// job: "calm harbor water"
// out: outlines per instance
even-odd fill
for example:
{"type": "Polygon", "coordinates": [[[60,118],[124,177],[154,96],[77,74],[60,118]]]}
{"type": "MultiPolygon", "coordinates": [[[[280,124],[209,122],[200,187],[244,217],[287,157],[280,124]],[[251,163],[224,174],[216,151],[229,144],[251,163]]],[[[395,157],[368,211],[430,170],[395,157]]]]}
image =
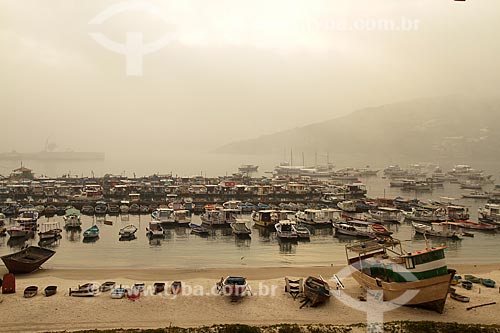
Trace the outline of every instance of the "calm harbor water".
{"type": "MultiPolygon", "coordinates": [[[[146,228],[150,220],[150,215],[126,215],[101,218],[82,216],[83,227],[81,231],[63,231],[61,239],[50,246],[58,252],[45,266],[55,268],[147,268],[151,267],[182,268],[223,267],[302,266],[340,264],[345,263],[345,254],[344,245],[353,239],[335,237],[332,228],[313,229],[310,242],[289,243],[279,241],[274,232],[253,227],[251,239],[240,239],[232,235],[230,228],[214,229],[206,238],[191,233],[189,228],[179,227],[168,229],[163,239],[149,240],[146,235],[146,228]],[[129,224],[138,226],[137,238],[129,241],[119,241],[118,230],[129,224]],[[94,223],[101,229],[99,240],[89,243],[83,243],[83,231],[94,223]],[[104,224],[104,220],[113,221],[113,225],[104,224]]],[[[447,243],[447,258],[450,263],[487,263],[498,262],[498,255],[500,248],[500,233],[491,233],[475,232],[475,237],[456,241],[442,239],[430,241],[434,244],[447,243]]],[[[389,187],[389,180],[378,177],[363,179],[368,189],[368,197],[392,197],[399,196],[411,199],[416,197],[422,200],[437,200],[441,197],[451,197],[460,198],[462,193],[457,184],[447,184],[441,189],[425,194],[402,192],[398,189],[389,187]]],[[[408,250],[420,249],[426,245],[424,239],[415,235],[409,223],[391,226],[395,237],[403,241],[403,246],[408,250]]],[[[0,256],[16,251],[25,244],[37,245],[39,237],[23,242],[15,242],[7,236],[0,239],[0,256]]],[[[484,200],[461,199],[456,201],[469,207],[472,221],[477,220],[477,208],[484,204],[484,200]]],[[[64,224],[62,217],[57,216],[49,218],[64,224]]],[[[193,222],[201,223],[199,216],[193,216],[193,222]]],[[[39,222],[46,221],[47,217],[42,217],[39,222]]]]}

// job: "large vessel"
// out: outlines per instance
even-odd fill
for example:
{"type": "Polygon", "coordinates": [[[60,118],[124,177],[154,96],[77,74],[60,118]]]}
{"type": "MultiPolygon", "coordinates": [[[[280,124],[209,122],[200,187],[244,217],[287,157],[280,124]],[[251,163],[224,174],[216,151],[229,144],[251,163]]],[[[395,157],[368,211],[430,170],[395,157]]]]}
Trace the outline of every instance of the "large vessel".
{"type": "Polygon", "coordinates": [[[404,252],[399,241],[393,239],[385,242],[377,239],[353,243],[346,245],[347,262],[351,270],[352,275],[357,282],[368,291],[383,290],[383,301],[391,301],[397,304],[426,308],[442,314],[451,282],[456,271],[447,268],[445,257],[445,246],[433,247],[428,247],[422,250],[413,252],[404,252]],[[415,294],[410,298],[403,296],[408,291],[415,294]]]}
{"type": "Polygon", "coordinates": [[[56,161],[67,160],[105,160],[105,154],[101,152],[84,152],[64,151],[60,152],[54,151],[45,151],[30,153],[21,153],[14,151],[12,152],[0,153],[0,160],[20,161],[29,160],[39,160],[48,161],[52,160],[56,161]]]}

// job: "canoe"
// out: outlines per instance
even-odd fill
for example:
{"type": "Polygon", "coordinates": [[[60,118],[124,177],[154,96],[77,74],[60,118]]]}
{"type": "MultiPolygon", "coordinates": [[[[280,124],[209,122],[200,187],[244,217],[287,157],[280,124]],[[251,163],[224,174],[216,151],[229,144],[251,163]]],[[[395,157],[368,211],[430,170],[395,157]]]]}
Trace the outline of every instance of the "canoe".
{"type": "Polygon", "coordinates": [[[466,296],[461,295],[456,293],[450,293],[450,297],[455,300],[466,303],[470,301],[470,298],[466,296]]]}
{"type": "Polygon", "coordinates": [[[38,287],[36,286],[29,286],[25,288],[24,293],[24,297],[27,298],[31,298],[37,295],[38,291],[38,287]]]}
{"type": "Polygon", "coordinates": [[[102,292],[106,292],[111,290],[111,289],[115,287],[116,283],[112,281],[108,281],[106,282],[105,282],[99,287],[99,291],[102,292]]]}
{"type": "Polygon", "coordinates": [[[51,250],[34,246],[29,246],[28,248],[12,254],[3,256],[1,258],[10,273],[17,274],[30,273],[36,270],[44,263],[52,257],[56,252],[51,250]]]}
{"type": "Polygon", "coordinates": [[[57,292],[57,286],[48,286],[44,289],[44,293],[46,297],[49,297],[55,295],[57,292]]]}
{"type": "Polygon", "coordinates": [[[496,283],[495,282],[494,280],[490,279],[481,279],[481,281],[482,285],[483,285],[489,288],[494,288],[496,283]]]}

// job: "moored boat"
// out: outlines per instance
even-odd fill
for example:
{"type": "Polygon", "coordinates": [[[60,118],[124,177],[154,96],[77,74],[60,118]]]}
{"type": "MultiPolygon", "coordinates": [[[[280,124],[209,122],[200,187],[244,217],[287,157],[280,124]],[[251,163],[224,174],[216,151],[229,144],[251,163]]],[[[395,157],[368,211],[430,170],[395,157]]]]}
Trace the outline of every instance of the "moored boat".
{"type": "Polygon", "coordinates": [[[94,225],[84,231],[83,234],[84,240],[87,239],[94,239],[98,237],[99,237],[100,230],[99,229],[97,225],[94,225]]]}
{"type": "Polygon", "coordinates": [[[295,223],[294,221],[286,220],[282,220],[275,224],[275,229],[277,233],[277,237],[281,239],[282,240],[296,240],[298,239],[298,235],[296,230],[294,227],[295,223]]]}
{"type": "Polygon", "coordinates": [[[164,236],[164,231],[161,225],[161,222],[159,221],[153,220],[149,222],[149,226],[147,229],[147,236],[151,238],[160,238],[164,236]]]}
{"type": "Polygon", "coordinates": [[[128,225],[123,228],[121,228],[119,232],[119,236],[122,238],[130,238],[135,237],[135,233],[137,232],[138,228],[134,225],[130,224],[132,225],[128,225]]]}
{"type": "Polygon", "coordinates": [[[62,231],[60,227],[59,222],[55,221],[48,221],[50,222],[45,222],[41,224],[41,229],[39,233],[38,233],[40,240],[41,241],[50,239],[54,239],[59,237],[62,231]]]}
{"type": "Polygon", "coordinates": [[[206,227],[205,226],[192,223],[190,223],[189,226],[191,228],[191,232],[195,234],[204,235],[208,235],[209,233],[209,229],[206,227]]]}
{"type": "Polygon", "coordinates": [[[231,227],[234,234],[239,237],[249,237],[251,233],[251,229],[247,226],[250,224],[250,220],[246,219],[236,219],[236,221],[230,224],[231,227]]]}
{"type": "Polygon", "coordinates": [[[232,298],[236,299],[246,295],[249,292],[247,283],[246,278],[242,277],[232,276],[228,276],[225,278],[221,278],[220,282],[216,284],[218,292],[222,295],[229,296],[232,298]]]}
{"type": "Polygon", "coordinates": [[[80,228],[81,226],[80,210],[74,208],[70,208],[65,211],[65,214],[63,218],[65,223],[65,228],[80,228]]]}

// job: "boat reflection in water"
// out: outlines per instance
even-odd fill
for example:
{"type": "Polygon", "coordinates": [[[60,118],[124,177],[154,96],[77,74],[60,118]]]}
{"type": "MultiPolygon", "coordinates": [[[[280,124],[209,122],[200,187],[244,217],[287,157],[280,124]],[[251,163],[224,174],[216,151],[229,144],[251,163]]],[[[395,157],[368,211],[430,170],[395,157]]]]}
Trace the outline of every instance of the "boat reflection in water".
{"type": "Polygon", "coordinates": [[[53,238],[41,240],[38,242],[38,246],[40,247],[47,248],[54,248],[59,246],[60,245],[60,241],[62,237],[61,235],[56,235],[58,236],[53,238]]]}
{"type": "Polygon", "coordinates": [[[66,237],[65,235],[66,240],[70,241],[71,242],[78,242],[80,241],[82,229],[80,228],[71,228],[73,229],[68,229],[65,233],[66,237]]]}
{"type": "Polygon", "coordinates": [[[297,241],[292,241],[286,240],[284,241],[278,238],[279,250],[280,254],[294,254],[296,253],[297,245],[297,241]]]}
{"type": "Polygon", "coordinates": [[[99,240],[99,236],[91,238],[84,237],[82,241],[84,243],[95,243],[99,240]]]}

